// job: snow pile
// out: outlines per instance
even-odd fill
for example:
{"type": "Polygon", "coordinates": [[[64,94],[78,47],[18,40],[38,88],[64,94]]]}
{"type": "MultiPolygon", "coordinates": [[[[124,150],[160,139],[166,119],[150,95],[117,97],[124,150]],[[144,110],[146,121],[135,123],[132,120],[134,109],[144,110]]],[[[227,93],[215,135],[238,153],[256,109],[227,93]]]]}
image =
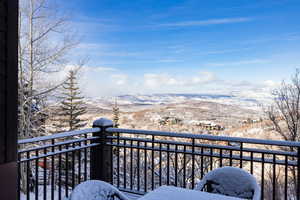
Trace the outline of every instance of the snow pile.
{"type": "Polygon", "coordinates": [[[113,199],[116,195],[119,199],[123,200],[127,200],[129,199],[118,190],[118,189],[111,185],[105,182],[96,180],[90,180],[77,185],[71,194],[69,200],[106,200],[113,199]]]}
{"type": "Polygon", "coordinates": [[[138,200],[222,200],[237,200],[240,198],[231,197],[215,194],[193,190],[185,189],[177,187],[171,186],[162,186],[157,189],[151,192],[150,192],[138,200]]]}
{"type": "Polygon", "coordinates": [[[219,168],[208,173],[197,185],[196,190],[202,190],[205,185],[209,185],[213,193],[217,193],[235,197],[251,199],[258,200],[260,199],[260,189],[255,179],[252,175],[245,171],[239,168],[231,167],[222,167],[224,168],[219,168]]]}

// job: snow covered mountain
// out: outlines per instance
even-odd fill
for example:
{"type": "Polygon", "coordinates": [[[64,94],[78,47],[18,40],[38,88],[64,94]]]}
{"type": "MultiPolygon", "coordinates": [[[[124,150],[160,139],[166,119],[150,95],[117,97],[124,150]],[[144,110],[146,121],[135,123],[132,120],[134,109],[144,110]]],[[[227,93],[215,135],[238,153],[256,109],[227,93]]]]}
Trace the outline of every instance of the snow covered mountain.
{"type": "Polygon", "coordinates": [[[155,105],[174,104],[178,104],[191,101],[206,101],[224,104],[229,105],[234,105],[249,109],[257,109],[260,104],[264,104],[270,102],[271,97],[258,98],[254,98],[244,97],[237,94],[223,95],[225,94],[183,94],[167,93],[165,94],[138,95],[122,95],[115,97],[103,97],[91,99],[87,100],[90,104],[94,104],[101,105],[101,107],[109,107],[117,101],[118,105],[122,106],[123,105],[133,105],[140,106],[155,105]]]}

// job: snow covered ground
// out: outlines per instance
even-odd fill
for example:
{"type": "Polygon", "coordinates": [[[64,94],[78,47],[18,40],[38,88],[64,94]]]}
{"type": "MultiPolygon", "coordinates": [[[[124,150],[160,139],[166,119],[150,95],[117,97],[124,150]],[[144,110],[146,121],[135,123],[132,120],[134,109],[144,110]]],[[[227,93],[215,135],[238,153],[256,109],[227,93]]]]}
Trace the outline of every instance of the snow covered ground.
{"type": "MultiPolygon", "coordinates": [[[[39,186],[38,193],[38,199],[40,200],[44,199],[44,188],[41,184],[41,186],[39,186]]],[[[46,200],[51,199],[52,195],[51,197],[51,185],[47,185],[46,190],[46,200]]],[[[56,188],[54,190],[54,200],[58,200],[59,198],[59,193],[57,185],[56,188]]],[[[20,199],[21,200],[26,200],[27,198],[26,194],[25,194],[21,192],[20,199]]],[[[65,191],[62,187],[61,191],[61,195],[63,200],[64,200],[65,195],[65,191]]],[[[32,192],[30,194],[30,199],[35,199],[35,194],[36,193],[32,192]]],[[[70,193],[71,189],[70,191],[69,189],[69,195],[70,193]]]]}

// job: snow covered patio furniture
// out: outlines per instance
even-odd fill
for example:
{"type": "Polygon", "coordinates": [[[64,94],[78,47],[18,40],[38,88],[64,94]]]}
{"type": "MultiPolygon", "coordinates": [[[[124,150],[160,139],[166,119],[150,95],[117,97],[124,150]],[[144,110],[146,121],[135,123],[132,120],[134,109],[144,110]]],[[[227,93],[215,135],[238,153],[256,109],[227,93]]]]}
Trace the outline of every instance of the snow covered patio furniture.
{"type": "Polygon", "coordinates": [[[215,194],[193,190],[187,189],[171,186],[162,186],[153,191],[148,193],[139,199],[137,200],[237,200],[241,198],[239,198],[224,196],[219,194],[215,194]]]}
{"type": "Polygon", "coordinates": [[[102,181],[96,180],[90,180],[82,183],[76,186],[71,194],[69,199],[67,197],[66,200],[114,200],[116,199],[123,200],[129,200],[125,195],[116,188],[110,184],[102,181]]]}
{"type": "Polygon", "coordinates": [[[195,189],[201,191],[206,187],[207,192],[222,194],[223,195],[242,198],[247,199],[260,200],[260,188],[257,183],[256,179],[250,174],[244,170],[239,168],[233,167],[222,167],[209,172],[204,177],[197,185],[195,189]]]}

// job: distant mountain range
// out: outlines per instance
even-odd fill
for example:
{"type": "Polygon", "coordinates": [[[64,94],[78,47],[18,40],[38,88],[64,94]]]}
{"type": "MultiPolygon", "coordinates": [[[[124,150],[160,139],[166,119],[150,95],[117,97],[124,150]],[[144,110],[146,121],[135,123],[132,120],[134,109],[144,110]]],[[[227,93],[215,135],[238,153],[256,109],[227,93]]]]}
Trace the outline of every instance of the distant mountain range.
{"type": "Polygon", "coordinates": [[[142,95],[123,95],[117,96],[118,101],[128,101],[132,103],[147,103],[151,104],[156,103],[154,104],[166,103],[170,103],[174,102],[175,103],[179,101],[194,100],[228,100],[237,99],[242,101],[253,102],[251,103],[256,103],[260,102],[256,99],[252,98],[243,98],[233,95],[213,94],[188,94],[180,93],[176,94],[172,93],[165,93],[167,94],[162,94],[142,95]]]}
{"type": "MultiPolygon", "coordinates": [[[[171,93],[167,93],[165,94],[161,94],[143,95],[139,95],[140,97],[149,98],[158,97],[162,98],[177,97],[183,97],[187,99],[191,99],[195,98],[200,99],[198,98],[205,99],[214,99],[227,98],[231,98],[235,97],[232,95],[228,95],[210,94],[187,94],[181,93],[177,94],[171,93]]],[[[138,99],[136,95],[121,95],[117,98],[125,99],[129,98],[138,99]]]]}
{"type": "Polygon", "coordinates": [[[239,106],[245,108],[250,108],[255,109],[259,106],[257,105],[268,102],[271,99],[267,98],[255,98],[243,97],[238,95],[214,94],[193,94],[187,93],[189,94],[181,93],[164,93],[166,94],[136,95],[120,95],[116,97],[102,97],[94,99],[90,99],[91,101],[90,103],[94,102],[94,103],[108,106],[113,104],[117,100],[118,105],[156,105],[173,104],[186,102],[191,101],[207,101],[224,104],[229,105],[234,105],[239,106]]]}

